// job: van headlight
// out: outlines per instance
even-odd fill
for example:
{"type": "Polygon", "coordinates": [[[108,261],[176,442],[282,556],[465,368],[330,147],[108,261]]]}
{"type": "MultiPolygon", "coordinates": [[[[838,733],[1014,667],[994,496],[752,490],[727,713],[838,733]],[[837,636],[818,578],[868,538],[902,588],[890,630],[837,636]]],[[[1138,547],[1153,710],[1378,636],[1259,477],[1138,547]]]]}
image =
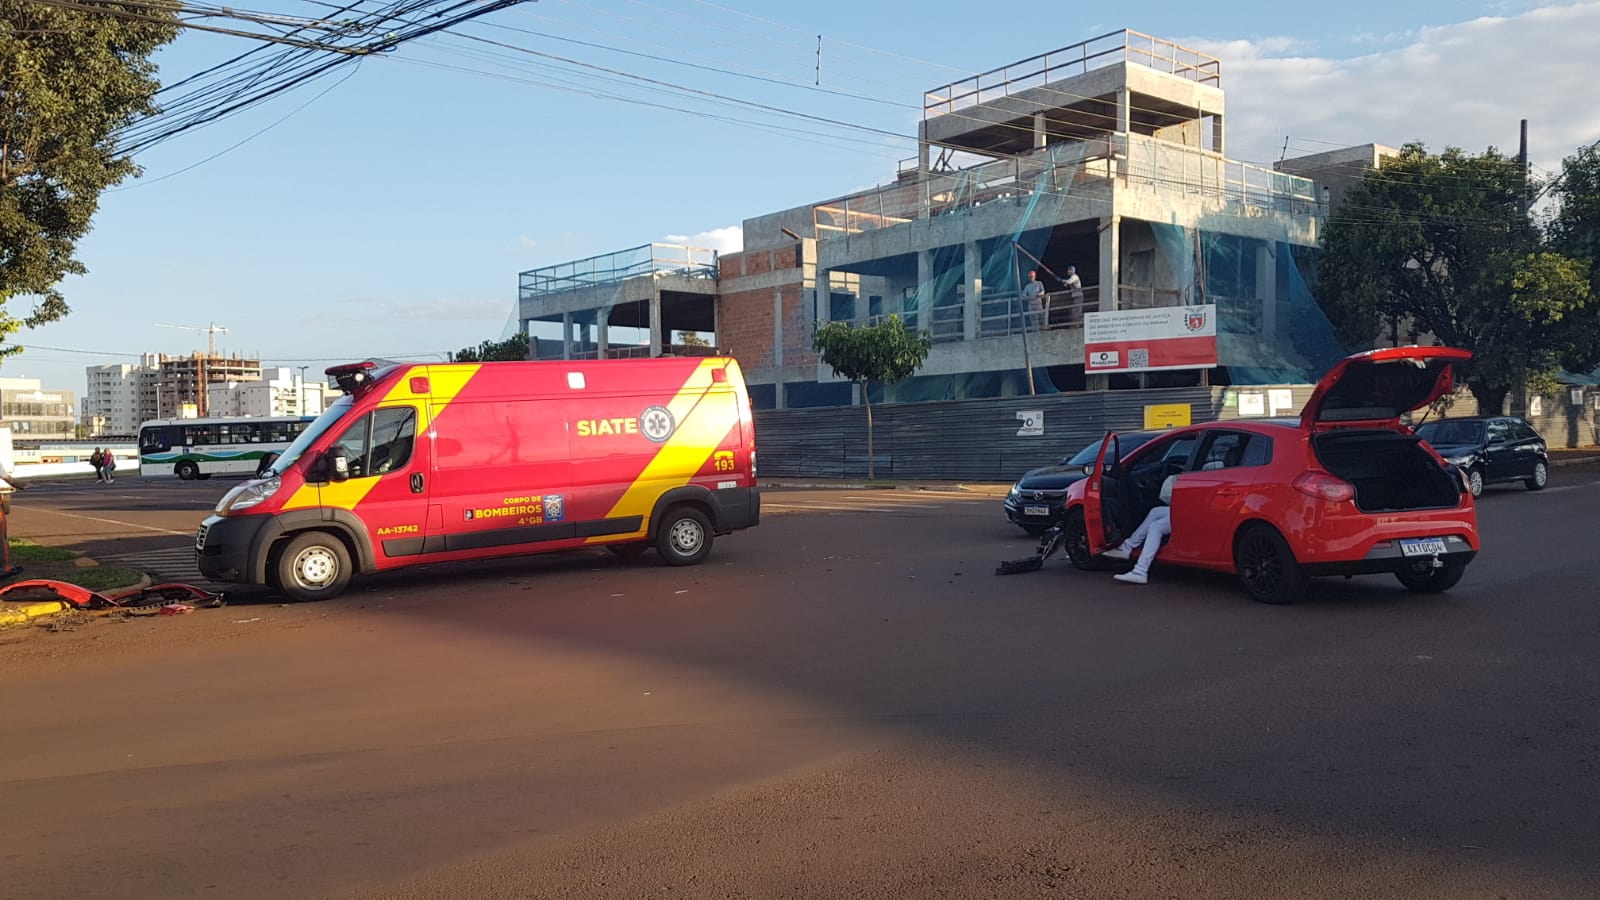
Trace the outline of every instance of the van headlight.
{"type": "Polygon", "coordinates": [[[250,481],[231,489],[218,503],[214,511],[219,515],[227,515],[260,504],[275,494],[281,486],[281,477],[273,477],[269,479],[250,481]]]}

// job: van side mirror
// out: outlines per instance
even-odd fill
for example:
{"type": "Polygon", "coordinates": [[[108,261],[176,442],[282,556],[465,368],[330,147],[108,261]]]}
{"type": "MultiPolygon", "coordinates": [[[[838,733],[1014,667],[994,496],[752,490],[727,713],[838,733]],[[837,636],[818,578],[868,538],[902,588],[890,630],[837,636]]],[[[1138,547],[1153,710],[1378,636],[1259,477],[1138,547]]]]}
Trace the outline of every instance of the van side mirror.
{"type": "Polygon", "coordinates": [[[350,476],[348,456],[344,447],[336,444],[324,454],[329,480],[333,482],[343,482],[348,480],[350,476]]]}

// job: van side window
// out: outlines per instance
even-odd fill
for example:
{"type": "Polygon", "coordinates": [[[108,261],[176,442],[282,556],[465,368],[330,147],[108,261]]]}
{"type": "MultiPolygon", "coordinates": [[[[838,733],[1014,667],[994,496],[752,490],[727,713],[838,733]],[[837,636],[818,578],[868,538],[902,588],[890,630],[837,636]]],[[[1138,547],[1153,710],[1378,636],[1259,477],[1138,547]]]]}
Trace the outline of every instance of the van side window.
{"type": "Polygon", "coordinates": [[[412,452],[415,435],[416,413],[414,408],[408,406],[381,409],[352,423],[338,439],[337,444],[344,448],[351,478],[374,476],[403,468],[408,462],[412,452]]]}
{"type": "Polygon", "coordinates": [[[416,414],[414,407],[402,407],[379,409],[374,416],[372,434],[373,446],[369,471],[374,475],[405,468],[412,453],[415,434],[416,414]]]}

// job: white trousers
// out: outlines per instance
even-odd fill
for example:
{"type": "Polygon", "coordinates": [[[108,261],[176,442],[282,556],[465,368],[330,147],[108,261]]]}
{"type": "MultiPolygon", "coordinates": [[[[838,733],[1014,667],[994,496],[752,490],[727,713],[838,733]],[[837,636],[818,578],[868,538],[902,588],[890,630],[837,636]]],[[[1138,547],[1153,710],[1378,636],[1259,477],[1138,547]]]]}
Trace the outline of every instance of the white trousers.
{"type": "Polygon", "coordinates": [[[1163,542],[1171,534],[1170,515],[1170,506],[1159,505],[1152,508],[1138,528],[1123,544],[1127,550],[1141,549],[1133,571],[1142,575],[1147,575],[1155,557],[1163,542]]]}

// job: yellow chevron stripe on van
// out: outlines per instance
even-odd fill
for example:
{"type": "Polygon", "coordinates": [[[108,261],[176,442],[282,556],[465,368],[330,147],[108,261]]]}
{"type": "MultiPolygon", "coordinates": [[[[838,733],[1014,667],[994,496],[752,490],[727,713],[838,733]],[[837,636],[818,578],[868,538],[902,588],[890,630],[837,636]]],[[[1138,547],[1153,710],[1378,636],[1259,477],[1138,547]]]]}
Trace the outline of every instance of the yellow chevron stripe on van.
{"type": "MultiPolygon", "coordinates": [[[[727,359],[709,358],[702,361],[667,405],[677,425],[675,431],[609,512],[607,518],[639,516],[647,520],[656,500],[666,491],[686,484],[703,466],[738,420],[727,415],[727,408],[697,408],[701,400],[713,385],[711,371],[731,365],[727,359]]],[[[617,535],[590,539],[588,543],[616,541],[617,535]]]]}
{"type": "MultiPolygon", "coordinates": [[[[419,431],[430,427],[434,413],[452,401],[479,370],[479,364],[450,364],[412,371],[428,376],[432,400],[431,409],[428,394],[416,394],[411,389],[411,374],[398,379],[380,402],[380,406],[411,402],[419,411],[419,431]]],[[[321,484],[302,484],[284,505],[282,509],[325,507],[348,510],[354,509],[376,485],[379,479],[365,477],[321,484]]]]}

